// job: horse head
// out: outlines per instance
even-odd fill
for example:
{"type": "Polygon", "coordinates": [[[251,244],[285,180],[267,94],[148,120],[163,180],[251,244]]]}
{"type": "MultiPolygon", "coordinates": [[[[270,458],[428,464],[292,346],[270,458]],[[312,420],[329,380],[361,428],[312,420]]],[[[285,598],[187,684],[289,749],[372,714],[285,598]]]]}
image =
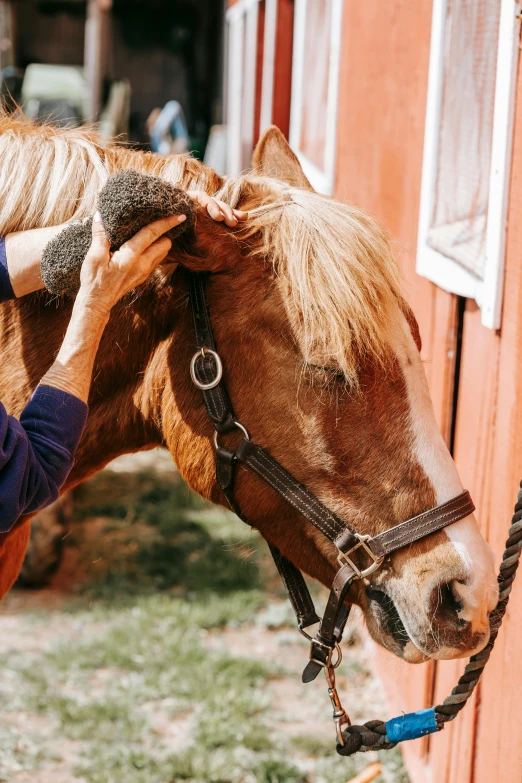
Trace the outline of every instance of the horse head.
{"type": "MultiPolygon", "coordinates": [[[[463,490],[455,465],[437,428],[421,359],[419,329],[406,299],[386,235],[374,220],[355,208],[315,193],[279,130],[270,129],[255,150],[253,173],[226,181],[186,158],[164,159],[123,150],[99,150],[83,136],[77,152],[67,131],[62,175],[57,169],[57,132],[49,132],[50,154],[42,140],[41,166],[34,158],[26,171],[40,171],[34,222],[26,208],[24,227],[36,226],[44,204],[48,223],[93,213],[96,192],[107,173],[125,167],[139,168],[186,187],[202,187],[250,213],[249,222],[230,230],[199,212],[195,232],[172,249],[168,262],[138,292],[114,308],[99,353],[90,402],[90,417],[68,485],[76,484],[118,454],[161,444],[167,447],[185,480],[201,495],[224,505],[226,500],[216,483],[212,425],[188,371],[194,347],[183,268],[208,272],[207,296],[213,328],[234,410],[253,438],[328,507],[360,533],[374,535],[460,494],[463,490]],[[72,199],[68,211],[62,205],[65,182],[72,199]],[[43,165],[53,167],[53,180],[41,177],[43,165]],[[54,181],[54,213],[49,189],[54,181]]],[[[390,556],[369,580],[354,582],[349,599],[361,607],[374,640],[408,661],[463,657],[482,649],[489,637],[488,615],[497,601],[497,585],[491,552],[472,515],[390,556]]],[[[234,495],[248,521],[300,569],[330,587],[337,568],[335,547],[256,475],[239,468],[234,495]]],[[[52,360],[71,309],[67,302],[51,309],[44,294],[5,307],[4,347],[19,359],[15,389],[13,369],[0,370],[0,397],[15,413],[52,360]]],[[[0,192],[10,193],[9,215],[18,214],[12,190],[20,179],[14,166],[11,186],[6,165],[0,173],[0,192]]],[[[14,230],[22,224],[0,218],[0,230],[14,230]]],[[[23,130],[31,139],[45,130],[23,130]]]]}
{"type": "MultiPolygon", "coordinates": [[[[459,494],[463,490],[456,468],[436,425],[421,358],[418,325],[405,299],[386,235],[374,221],[356,209],[316,194],[310,187],[299,164],[280,133],[273,128],[264,136],[254,155],[254,174],[224,184],[219,196],[250,213],[249,223],[231,235],[209,221],[197,232],[193,250],[173,256],[189,269],[211,271],[207,290],[211,317],[234,409],[253,437],[327,506],[359,532],[374,535],[459,494]]],[[[373,639],[412,663],[432,658],[467,657],[489,641],[489,613],[496,604],[498,591],[491,553],[472,515],[391,556],[371,578],[353,586],[351,599],[361,607],[373,639]]],[[[336,568],[336,549],[293,509],[249,472],[240,470],[235,494],[242,511],[253,525],[299,567],[329,586],[336,568]]],[[[214,459],[208,421],[201,414],[202,400],[185,392],[188,376],[182,391],[175,381],[162,400],[162,433],[179,467],[194,489],[220,503],[224,499],[214,480],[214,459]],[[205,470],[190,457],[190,439],[205,437],[205,470]],[[189,432],[180,440],[179,426],[170,424],[169,411],[179,411],[189,432]]],[[[173,379],[184,350],[174,342],[169,359],[173,379]]]]}

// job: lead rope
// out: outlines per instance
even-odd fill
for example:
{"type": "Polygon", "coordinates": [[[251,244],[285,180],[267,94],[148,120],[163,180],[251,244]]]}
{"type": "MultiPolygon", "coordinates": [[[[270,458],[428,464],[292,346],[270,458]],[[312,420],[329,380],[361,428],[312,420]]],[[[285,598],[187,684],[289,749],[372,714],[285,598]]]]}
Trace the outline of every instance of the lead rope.
{"type": "Polygon", "coordinates": [[[522,543],[522,481],[521,481],[514,512],[499,570],[499,601],[490,615],[490,640],[482,651],[471,657],[456,685],[441,705],[387,721],[375,720],[369,721],[362,725],[352,725],[342,729],[343,744],[337,743],[337,752],[343,756],[349,756],[359,751],[383,750],[393,748],[399,741],[416,738],[444,728],[445,723],[453,720],[464,707],[474,691],[493,648],[504,616],[521,555],[522,543]]]}

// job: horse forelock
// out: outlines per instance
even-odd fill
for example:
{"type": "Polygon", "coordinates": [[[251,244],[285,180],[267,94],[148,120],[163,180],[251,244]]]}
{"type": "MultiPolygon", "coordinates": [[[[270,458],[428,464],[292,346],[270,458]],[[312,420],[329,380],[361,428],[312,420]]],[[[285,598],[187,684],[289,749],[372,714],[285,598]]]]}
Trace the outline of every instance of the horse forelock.
{"type": "Polygon", "coordinates": [[[375,220],[357,208],[313,192],[289,186],[268,178],[247,175],[239,179],[227,181],[218,195],[233,206],[245,206],[249,211],[249,219],[240,229],[240,236],[253,239],[252,252],[271,262],[278,282],[293,330],[307,365],[325,370],[324,378],[342,375],[348,385],[356,387],[361,366],[367,360],[384,362],[393,350],[394,333],[407,308],[402,291],[402,282],[387,235],[375,220]]]}

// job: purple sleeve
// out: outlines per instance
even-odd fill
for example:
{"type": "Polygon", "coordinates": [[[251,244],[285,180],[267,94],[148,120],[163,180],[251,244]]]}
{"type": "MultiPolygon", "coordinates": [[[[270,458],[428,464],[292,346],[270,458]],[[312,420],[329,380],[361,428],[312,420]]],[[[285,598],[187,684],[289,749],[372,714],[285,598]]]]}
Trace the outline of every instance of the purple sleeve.
{"type": "Polygon", "coordinates": [[[5,238],[0,236],[0,302],[15,298],[8,270],[5,246],[5,238]]]}
{"type": "Polygon", "coordinates": [[[56,499],[74,463],[74,455],[87,420],[88,406],[72,394],[47,386],[38,386],[30,401],[21,414],[19,421],[7,414],[0,402],[0,532],[7,532],[20,516],[39,510],[56,499]]]}

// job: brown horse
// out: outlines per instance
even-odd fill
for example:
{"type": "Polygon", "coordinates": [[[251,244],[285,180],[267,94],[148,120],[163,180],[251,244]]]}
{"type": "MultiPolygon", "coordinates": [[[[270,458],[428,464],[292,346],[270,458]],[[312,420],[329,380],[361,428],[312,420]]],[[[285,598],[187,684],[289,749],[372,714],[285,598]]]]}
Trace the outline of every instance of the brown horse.
{"type": "MultiPolygon", "coordinates": [[[[119,454],[165,445],[183,476],[195,492],[220,504],[225,502],[215,482],[212,429],[200,395],[190,381],[189,365],[194,349],[183,267],[211,272],[207,290],[212,322],[233,406],[252,436],[331,509],[363,533],[376,533],[460,494],[463,486],[436,426],[421,360],[418,326],[402,295],[400,279],[385,234],[373,220],[354,208],[314,193],[280,131],[270,128],[255,150],[253,173],[227,181],[188,156],[161,157],[120,148],[101,148],[92,132],[41,127],[5,117],[0,119],[0,233],[54,224],[93,213],[98,191],[109,173],[129,167],[158,175],[186,189],[201,188],[251,213],[247,223],[231,231],[199,212],[194,236],[172,251],[170,259],[146,284],[114,308],[99,351],[90,400],[89,419],[67,487],[78,484],[119,454]]],[[[391,556],[370,582],[354,583],[350,599],[362,607],[372,637],[407,661],[468,656],[488,643],[488,615],[498,599],[491,552],[480,535],[474,517],[469,517],[391,556]]],[[[0,309],[0,400],[17,416],[56,354],[70,316],[71,301],[55,301],[45,292],[4,304],[0,309]]],[[[235,494],[248,519],[299,568],[329,586],[335,571],[334,547],[254,474],[240,469],[235,494]]],[[[0,541],[0,596],[10,588],[20,569],[29,536],[29,524],[23,520],[0,541]]]]}

